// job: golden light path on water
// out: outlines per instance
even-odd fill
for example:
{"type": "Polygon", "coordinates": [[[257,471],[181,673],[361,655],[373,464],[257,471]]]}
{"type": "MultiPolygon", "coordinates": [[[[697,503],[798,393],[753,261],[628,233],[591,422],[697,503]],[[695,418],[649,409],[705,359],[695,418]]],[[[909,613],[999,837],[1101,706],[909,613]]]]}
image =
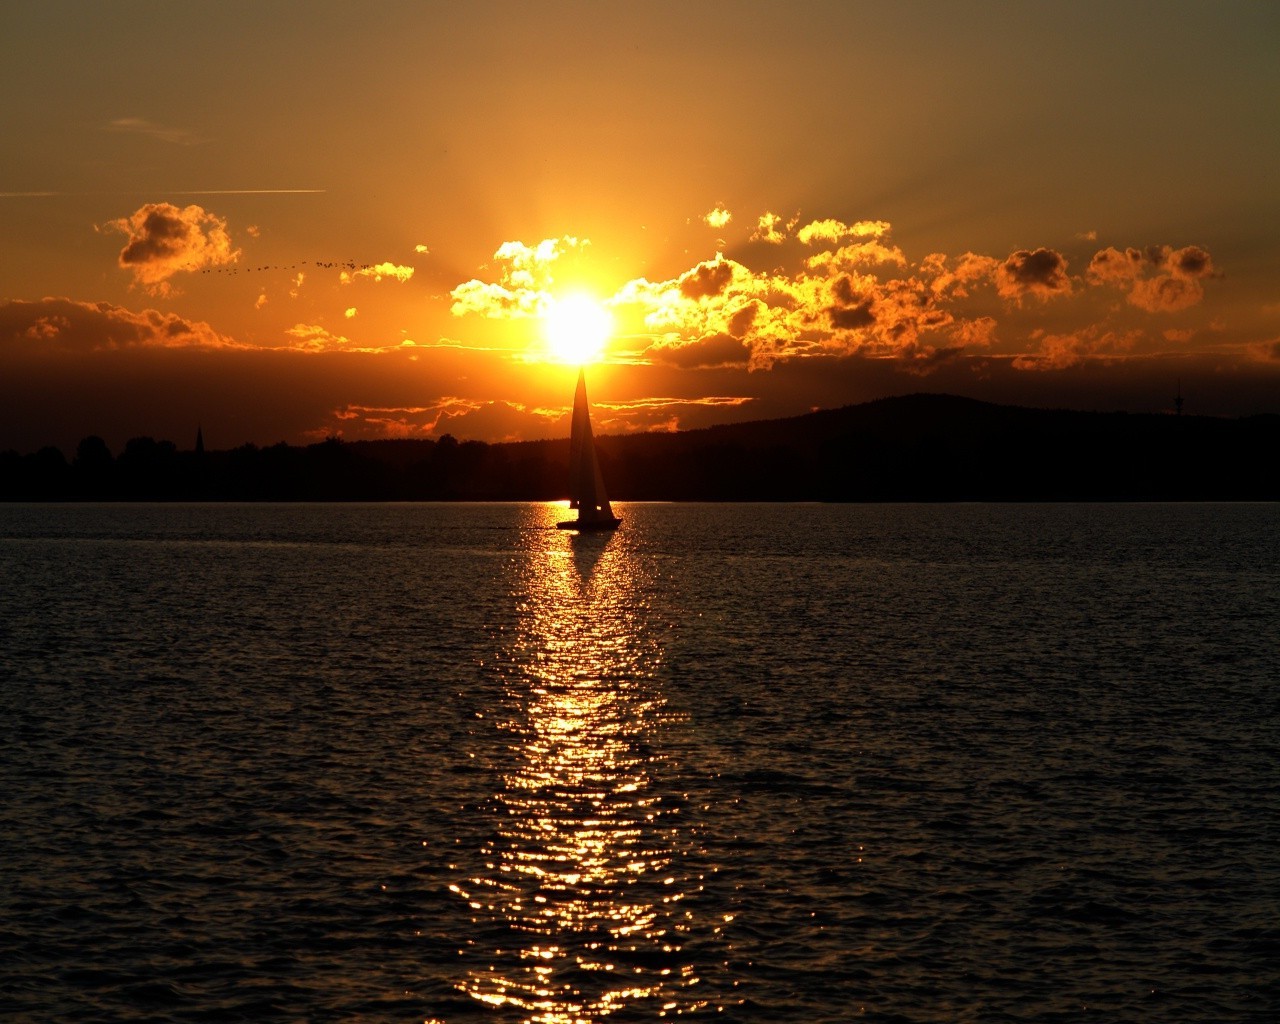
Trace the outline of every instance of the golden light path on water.
{"type": "MultiPolygon", "coordinates": [[[[465,955],[468,967],[459,987],[480,1002],[520,1012],[528,1024],[589,1024],[624,1009],[644,1012],[647,1019],[665,1019],[706,1006],[697,997],[698,971],[682,950],[696,923],[686,901],[702,889],[702,880],[683,862],[692,845],[672,796],[660,793],[662,729],[671,719],[653,678],[663,653],[649,622],[636,559],[619,536],[572,536],[553,529],[538,533],[515,585],[519,614],[516,635],[503,645],[502,664],[508,719],[499,726],[510,734],[502,789],[495,796],[496,835],[482,853],[485,867],[454,890],[470,902],[476,929],[465,955]]],[[[547,528],[566,513],[557,506],[533,506],[531,513],[547,528]]]]}

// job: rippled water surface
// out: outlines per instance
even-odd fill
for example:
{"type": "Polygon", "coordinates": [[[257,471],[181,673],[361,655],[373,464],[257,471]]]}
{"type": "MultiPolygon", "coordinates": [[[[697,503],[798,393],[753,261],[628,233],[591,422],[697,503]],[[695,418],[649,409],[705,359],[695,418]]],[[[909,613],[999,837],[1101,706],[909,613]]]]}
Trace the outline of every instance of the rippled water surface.
{"type": "Polygon", "coordinates": [[[6,506],[0,515],[0,1018],[17,1021],[316,1021],[491,1022],[770,1021],[1273,1021],[1280,1018],[1280,507],[1272,505],[795,506],[627,505],[617,535],[579,539],[552,528],[564,510],[546,505],[6,506]]]}

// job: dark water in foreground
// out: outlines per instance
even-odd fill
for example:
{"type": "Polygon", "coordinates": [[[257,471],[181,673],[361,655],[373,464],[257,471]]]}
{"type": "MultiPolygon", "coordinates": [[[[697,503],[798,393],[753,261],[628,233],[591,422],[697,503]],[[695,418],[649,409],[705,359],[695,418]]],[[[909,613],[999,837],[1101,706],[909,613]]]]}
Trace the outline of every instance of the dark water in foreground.
{"type": "Polygon", "coordinates": [[[540,505],[376,506],[0,506],[0,1019],[19,1021],[403,1021],[466,1022],[795,1021],[1272,1021],[1280,1018],[1280,506],[625,506],[619,534],[579,542],[550,527],[562,510],[540,505]]]}

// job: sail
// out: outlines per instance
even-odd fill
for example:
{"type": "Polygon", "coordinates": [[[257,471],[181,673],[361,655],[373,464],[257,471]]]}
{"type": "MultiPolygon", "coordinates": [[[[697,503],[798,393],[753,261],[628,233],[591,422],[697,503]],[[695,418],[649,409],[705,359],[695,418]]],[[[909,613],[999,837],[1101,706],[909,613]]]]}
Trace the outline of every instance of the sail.
{"type": "Polygon", "coordinates": [[[570,507],[579,509],[579,521],[613,520],[613,513],[606,492],[594,444],[591,426],[584,371],[580,370],[574,401],[570,442],[570,507]]]}
{"type": "Polygon", "coordinates": [[[580,369],[575,395],[571,425],[569,468],[570,472],[570,508],[581,508],[584,490],[584,476],[583,472],[584,452],[592,450],[593,446],[585,381],[585,371],[580,369]]]}

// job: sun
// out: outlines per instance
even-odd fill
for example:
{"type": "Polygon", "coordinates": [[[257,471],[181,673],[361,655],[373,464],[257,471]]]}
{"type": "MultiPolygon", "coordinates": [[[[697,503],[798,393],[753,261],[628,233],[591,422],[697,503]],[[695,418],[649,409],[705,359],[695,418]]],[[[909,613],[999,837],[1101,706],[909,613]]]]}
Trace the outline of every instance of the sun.
{"type": "Polygon", "coordinates": [[[600,357],[613,329],[612,315],[591,295],[576,293],[552,301],[543,316],[545,338],[553,358],[564,363],[581,366],[596,361],[600,357]]]}

